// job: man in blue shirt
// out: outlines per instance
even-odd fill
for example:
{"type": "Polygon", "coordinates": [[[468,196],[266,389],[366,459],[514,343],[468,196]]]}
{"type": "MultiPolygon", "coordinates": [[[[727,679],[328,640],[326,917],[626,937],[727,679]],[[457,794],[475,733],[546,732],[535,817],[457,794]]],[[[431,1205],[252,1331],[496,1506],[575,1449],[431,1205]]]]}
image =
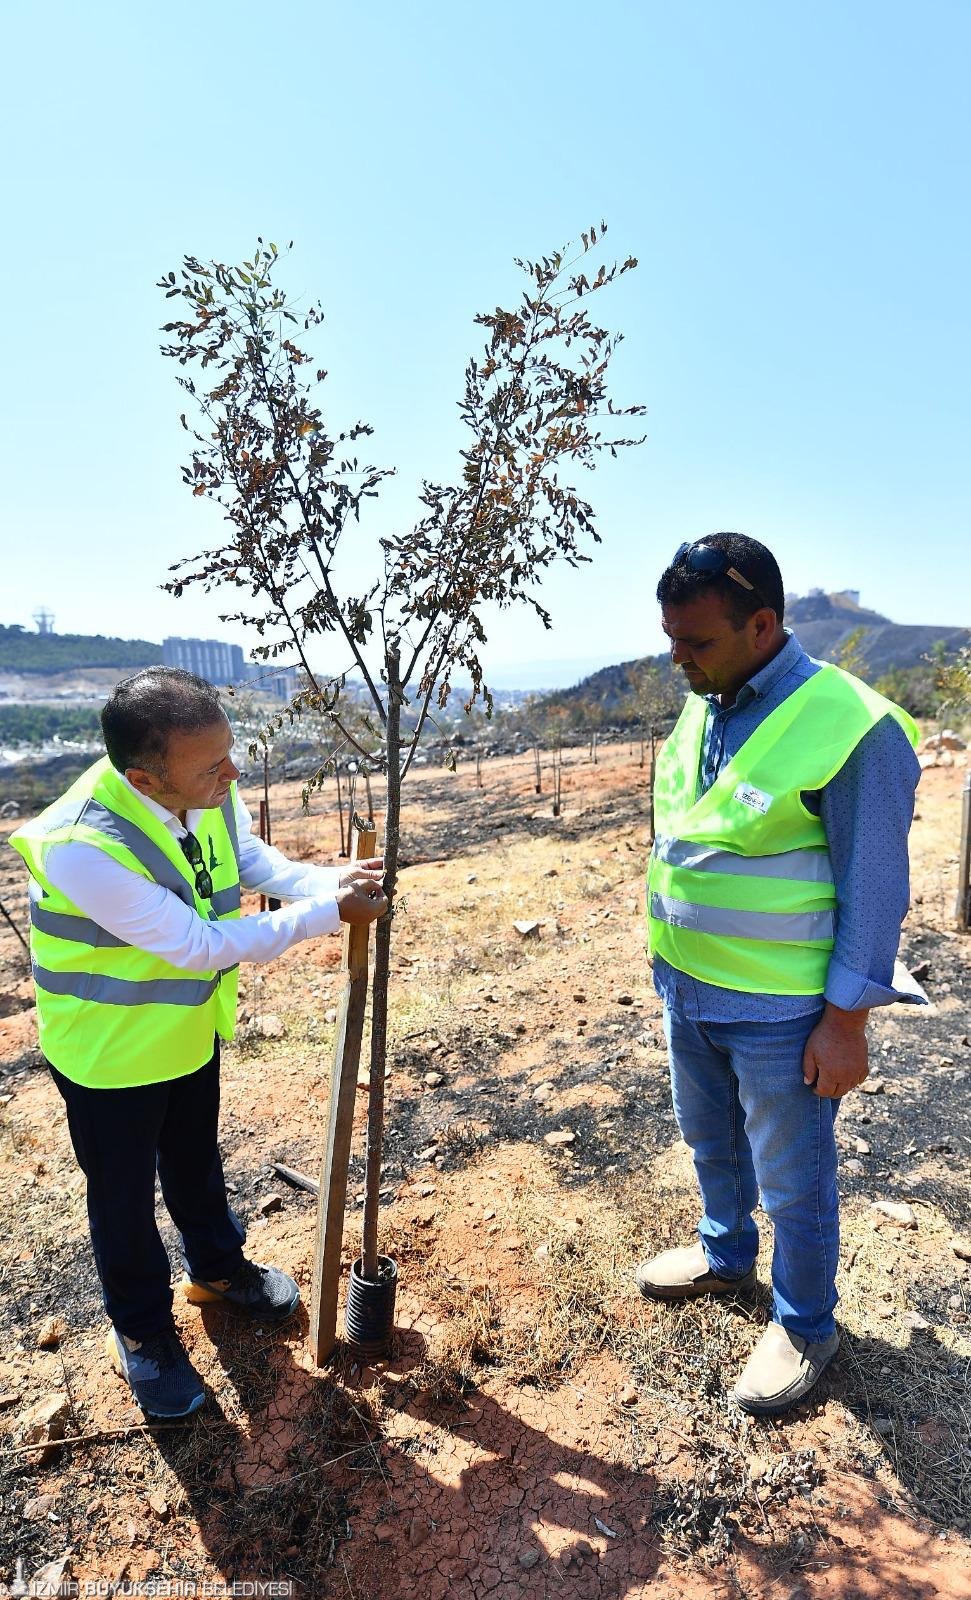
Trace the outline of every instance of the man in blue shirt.
{"type": "MultiPolygon", "coordinates": [[[[693,1155],[703,1208],[696,1244],[664,1251],[636,1269],[640,1293],[659,1301],[744,1292],[754,1285],[758,1235],[752,1214],[759,1198],[774,1224],[773,1317],[734,1389],[735,1401],[754,1414],[779,1414],[807,1395],[840,1344],[835,1322],[838,1215],[834,1121],[840,1098],[868,1076],[866,1022],[869,1008],[923,997],[892,987],[901,923],[910,903],[907,841],[920,769],[905,730],[888,714],[866,733],[836,775],[818,791],[802,793],[802,804],[824,824],[836,895],[836,931],[823,994],[755,994],[699,980],[658,957],[654,960],[654,984],[663,1002],[675,1111],[681,1132],[693,1155]]],[[[784,590],[778,564],[765,546],[738,533],[720,533],[680,548],[657,585],[664,630],[691,692],[708,701],[695,795],[705,794],[760,724],[820,668],[783,626],[784,590]]]]}

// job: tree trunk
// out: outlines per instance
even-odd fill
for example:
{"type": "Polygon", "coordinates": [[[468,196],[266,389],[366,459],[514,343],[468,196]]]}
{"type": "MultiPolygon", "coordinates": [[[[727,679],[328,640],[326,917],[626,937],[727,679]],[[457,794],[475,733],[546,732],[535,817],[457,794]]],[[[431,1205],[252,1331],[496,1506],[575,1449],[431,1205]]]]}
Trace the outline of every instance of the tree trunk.
{"type": "MultiPolygon", "coordinates": [[[[384,1106],[392,913],[378,920],[375,932],[375,962],[372,992],[371,1038],[362,1252],[362,1277],[369,1282],[378,1282],[378,1219],[384,1120],[384,1106]]],[[[401,763],[400,750],[401,689],[397,654],[388,654],[387,778],[388,788],[384,851],[385,869],[384,888],[393,909],[400,841],[401,763]]]]}

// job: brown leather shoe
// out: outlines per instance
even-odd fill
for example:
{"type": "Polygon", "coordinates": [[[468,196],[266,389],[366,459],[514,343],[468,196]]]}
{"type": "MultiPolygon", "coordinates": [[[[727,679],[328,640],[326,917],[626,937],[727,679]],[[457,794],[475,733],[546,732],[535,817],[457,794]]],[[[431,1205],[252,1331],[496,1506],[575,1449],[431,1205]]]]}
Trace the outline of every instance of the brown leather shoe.
{"type": "Polygon", "coordinates": [[[742,1278],[733,1280],[717,1277],[709,1266],[701,1242],[692,1246],[669,1249],[638,1266],[635,1273],[635,1281],[641,1294],[648,1298],[666,1301],[688,1299],[709,1295],[739,1294],[751,1290],[756,1284],[756,1272],[754,1267],[742,1278]]]}
{"type": "Polygon", "coordinates": [[[835,1356],[839,1347],[839,1333],[835,1332],[825,1341],[815,1343],[807,1341],[778,1324],[769,1323],[751,1355],[734,1389],[734,1399],[744,1411],[757,1415],[774,1415],[787,1411],[808,1394],[835,1356]]]}

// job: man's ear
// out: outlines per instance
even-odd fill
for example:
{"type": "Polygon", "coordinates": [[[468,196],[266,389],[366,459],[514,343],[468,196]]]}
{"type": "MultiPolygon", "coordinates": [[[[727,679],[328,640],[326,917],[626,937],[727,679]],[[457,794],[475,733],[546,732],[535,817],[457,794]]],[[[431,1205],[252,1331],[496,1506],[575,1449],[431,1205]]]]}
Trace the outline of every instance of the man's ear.
{"type": "Polygon", "coordinates": [[[755,624],[755,640],[756,648],[763,649],[774,643],[779,625],[775,611],[769,607],[763,607],[753,614],[753,620],[755,624]]]}
{"type": "Polygon", "coordinates": [[[151,799],[161,790],[162,785],[158,776],[145,769],[131,768],[126,770],[124,774],[128,782],[137,790],[151,799]]]}

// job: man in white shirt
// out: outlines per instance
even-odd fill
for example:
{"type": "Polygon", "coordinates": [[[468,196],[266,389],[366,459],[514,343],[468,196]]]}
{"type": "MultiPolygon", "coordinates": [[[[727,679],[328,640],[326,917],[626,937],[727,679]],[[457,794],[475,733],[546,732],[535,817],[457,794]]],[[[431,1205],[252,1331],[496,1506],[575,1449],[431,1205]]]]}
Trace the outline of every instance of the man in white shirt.
{"type": "Polygon", "coordinates": [[[109,1318],[108,1355],[148,1415],[184,1416],[204,1403],[203,1387],[174,1329],[169,1261],[154,1219],[155,1175],[182,1240],[189,1301],[222,1300],[264,1320],[286,1318],[299,1303],[298,1285],[286,1274],[243,1257],[244,1231],[228,1205],[218,1147],[219,1033],[231,1038],[235,1007],[235,970],[239,962],[266,962],[302,940],[337,931],[341,921],[365,925],[387,911],[380,857],[343,870],[294,863],[253,835],[249,812],[232,787],[240,774],[232,759],[233,735],[215,689],[192,674],[151,667],[118,685],[101,714],[108,760],[94,765],[69,791],[11,840],[31,869],[32,950],[42,1048],[65,1104],[73,1147],[85,1173],[92,1244],[109,1318]],[[238,917],[240,886],[291,902],[274,912],[238,917]]]}

